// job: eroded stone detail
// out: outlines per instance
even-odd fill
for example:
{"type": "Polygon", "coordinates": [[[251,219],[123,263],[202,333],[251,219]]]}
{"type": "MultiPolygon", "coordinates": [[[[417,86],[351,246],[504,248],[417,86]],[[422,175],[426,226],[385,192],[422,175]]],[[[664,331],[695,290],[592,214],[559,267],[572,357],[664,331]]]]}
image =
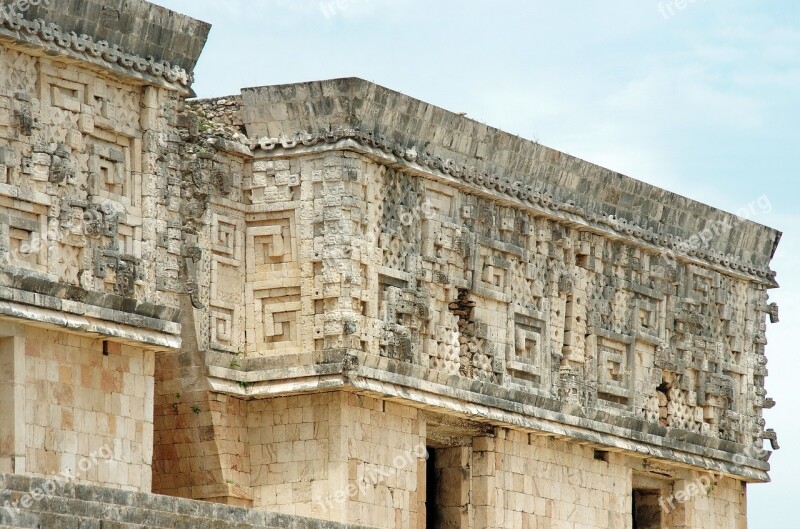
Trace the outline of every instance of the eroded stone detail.
{"type": "MultiPolygon", "coordinates": [[[[289,135],[285,134],[277,138],[261,138],[250,142],[250,148],[272,151],[278,148],[287,150],[317,145],[321,143],[335,144],[343,140],[356,140],[365,146],[378,149],[403,161],[460,179],[469,184],[477,185],[491,192],[516,199],[539,208],[548,213],[578,215],[593,224],[603,225],[642,242],[657,244],[669,253],[679,252],[689,243],[678,237],[655,233],[652,229],[641,227],[626,219],[597,212],[587,212],[569,203],[555,203],[552,196],[538,190],[522,181],[514,181],[503,177],[477,172],[474,167],[458,164],[454,161],[425,153],[420,155],[415,147],[407,148],[395,144],[386,137],[358,129],[339,128],[331,131],[310,132],[302,131],[289,135]]],[[[775,274],[769,269],[756,267],[721,254],[692,248],[687,255],[705,260],[715,265],[725,267],[733,271],[745,273],[761,280],[774,281],[775,274]]]]}
{"type": "MultiPolygon", "coordinates": [[[[2,328],[3,336],[26,335],[36,344],[24,350],[33,393],[67,403],[76,387],[81,408],[107,414],[78,421],[62,413],[52,423],[113,426],[132,449],[120,460],[138,474],[97,481],[146,491],[152,458],[158,492],[323,517],[317,497],[356,482],[415,445],[445,447],[433,471],[458,482],[450,519],[487,527],[535,525],[576,502],[537,506],[533,479],[557,467],[591,469],[592,479],[557,471],[551,485],[589,493],[600,479],[604,489],[601,506],[573,511],[620,525],[633,469],[690,478],[689,468],[711,467],[739,479],[763,480],[778,439],[761,414],[776,403],[767,396],[766,319],[777,323],[780,314],[766,292],[776,285],[767,254],[777,232],[745,222],[735,251],[722,243],[685,251],[683,236],[711,209],[689,202],[679,219],[647,224],[610,184],[607,197],[587,197],[569,182],[597,176],[584,161],[550,178],[552,153],[524,143],[503,151],[500,131],[478,145],[464,131],[478,125],[440,114],[444,126],[433,135],[404,115],[419,103],[408,99],[374,112],[372,97],[396,97],[373,85],[349,86],[336,105],[315,105],[312,99],[337,87],[276,90],[264,108],[241,96],[185,103],[190,75],[157,58],[144,60],[97,39],[68,33],[45,21],[3,18],[0,39],[0,274],[3,319],[69,327],[77,337],[74,354],[92,367],[74,372],[57,349],[71,337],[2,328]],[[320,130],[257,140],[247,131],[320,130]],[[326,116],[343,101],[351,115],[326,116]],[[149,345],[123,350],[115,339],[149,345]],[[136,402],[136,424],[126,422],[136,402]],[[613,456],[594,447],[613,445],[613,456]]],[[[336,510],[343,521],[406,529],[424,525],[424,456],[415,452],[390,486],[377,482],[336,510]]],[[[30,435],[37,470],[51,464],[52,438],[30,435]]],[[[724,487],[712,512],[734,509],[739,482],[732,479],[724,487]]],[[[58,444],[59,465],[85,452],[86,438],[79,448],[58,444]]],[[[0,340],[1,361],[17,362],[15,338],[0,340]]],[[[101,7],[102,19],[113,23],[132,4],[101,7]]],[[[33,402],[34,429],[52,426],[33,402]]]]}

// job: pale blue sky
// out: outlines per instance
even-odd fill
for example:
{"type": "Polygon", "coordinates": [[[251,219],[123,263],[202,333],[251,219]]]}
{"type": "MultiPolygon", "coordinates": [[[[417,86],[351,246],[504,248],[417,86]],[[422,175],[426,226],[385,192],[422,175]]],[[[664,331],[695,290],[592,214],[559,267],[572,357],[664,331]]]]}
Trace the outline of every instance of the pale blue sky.
{"type": "Polygon", "coordinates": [[[580,157],[734,213],[766,194],[772,208],[755,208],[752,219],[785,232],[773,265],[782,287],[771,295],[781,306],[781,323],[768,327],[769,393],[779,405],[766,413],[768,427],[776,428],[783,449],[772,455],[773,483],[749,487],[750,529],[797,529],[800,500],[797,414],[800,358],[790,334],[800,326],[800,227],[798,170],[800,103],[800,4],[795,0],[619,0],[501,1],[443,0],[155,0],[160,4],[215,25],[197,69],[195,89],[201,97],[230,95],[245,87],[353,76],[360,77],[580,157]]]}

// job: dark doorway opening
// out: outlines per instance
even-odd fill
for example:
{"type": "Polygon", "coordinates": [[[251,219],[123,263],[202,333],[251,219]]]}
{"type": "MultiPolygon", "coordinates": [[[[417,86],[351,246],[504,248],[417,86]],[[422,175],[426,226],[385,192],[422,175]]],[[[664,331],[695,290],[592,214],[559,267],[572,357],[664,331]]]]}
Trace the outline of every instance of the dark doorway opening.
{"type": "Polygon", "coordinates": [[[435,463],[436,457],[436,450],[431,447],[427,447],[428,458],[426,464],[426,529],[437,529],[439,526],[439,512],[438,505],[439,489],[439,480],[435,478],[437,476],[435,463]]]}
{"type": "Polygon", "coordinates": [[[632,525],[632,529],[662,529],[662,510],[659,501],[661,490],[643,489],[634,489],[632,496],[632,514],[633,520],[632,525]]]}

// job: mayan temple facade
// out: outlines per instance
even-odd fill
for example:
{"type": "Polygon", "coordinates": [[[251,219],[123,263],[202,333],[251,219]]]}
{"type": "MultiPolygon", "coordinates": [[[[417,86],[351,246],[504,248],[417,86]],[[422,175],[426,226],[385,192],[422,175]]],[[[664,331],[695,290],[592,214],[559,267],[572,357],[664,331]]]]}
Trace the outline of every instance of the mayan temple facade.
{"type": "Polygon", "coordinates": [[[0,12],[0,527],[396,529],[746,529],[746,485],[768,481],[769,455],[779,446],[761,411],[775,404],[766,393],[766,325],[779,319],[767,291],[778,286],[769,265],[781,233],[357,78],[249,89],[215,100],[191,100],[192,73],[210,26],[141,0],[41,1],[0,12]]]}

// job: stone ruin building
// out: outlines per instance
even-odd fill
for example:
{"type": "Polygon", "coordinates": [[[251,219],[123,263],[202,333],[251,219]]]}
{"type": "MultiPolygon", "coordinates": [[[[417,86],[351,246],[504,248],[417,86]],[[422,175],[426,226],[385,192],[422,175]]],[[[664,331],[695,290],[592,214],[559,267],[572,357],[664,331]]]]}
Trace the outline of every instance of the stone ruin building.
{"type": "Polygon", "coordinates": [[[410,529],[559,528],[571,529],[746,528],[746,485],[768,481],[769,455],[778,442],[761,413],[775,404],[766,393],[765,323],[779,318],[766,293],[778,285],[769,265],[781,233],[357,78],[247,89],[223,99],[191,101],[192,73],[210,26],[141,0],[26,2],[27,9],[0,14],[0,528],[185,528],[410,529]]]}

